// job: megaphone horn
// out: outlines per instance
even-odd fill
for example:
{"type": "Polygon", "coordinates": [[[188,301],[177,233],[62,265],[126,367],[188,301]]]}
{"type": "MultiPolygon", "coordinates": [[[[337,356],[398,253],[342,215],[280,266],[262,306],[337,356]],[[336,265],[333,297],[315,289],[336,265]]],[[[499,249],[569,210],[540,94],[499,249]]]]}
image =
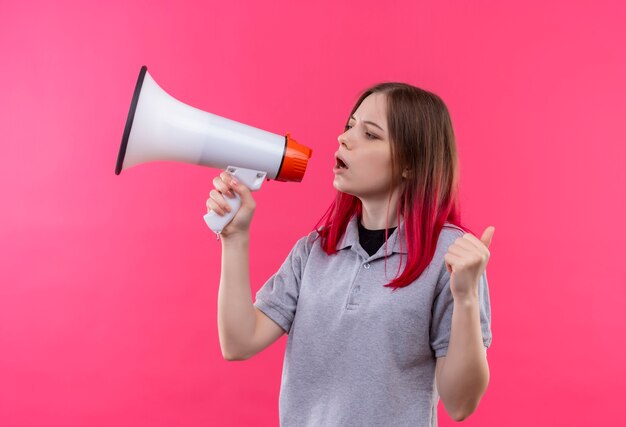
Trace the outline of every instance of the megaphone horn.
{"type": "MultiPolygon", "coordinates": [[[[210,113],[180,102],[161,89],[143,66],[140,71],[133,95],[116,164],[115,175],[135,165],[155,161],[176,161],[227,170],[253,191],[258,190],[264,179],[301,182],[312,153],[310,148],[296,142],[289,134],[279,135],[210,113]]],[[[238,196],[234,199],[226,198],[233,209],[221,218],[212,211],[204,216],[207,225],[218,234],[236,213],[241,203],[238,196]]]]}

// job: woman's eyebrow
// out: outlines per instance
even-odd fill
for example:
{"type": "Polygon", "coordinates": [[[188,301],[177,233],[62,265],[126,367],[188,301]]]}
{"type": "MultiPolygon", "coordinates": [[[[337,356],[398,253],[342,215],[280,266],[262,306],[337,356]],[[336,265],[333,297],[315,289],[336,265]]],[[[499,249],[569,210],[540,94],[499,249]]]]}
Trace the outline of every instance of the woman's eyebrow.
{"type": "MultiPolygon", "coordinates": [[[[384,129],[375,123],[370,121],[364,121],[364,123],[370,124],[378,128],[382,131],[384,132],[384,129]]],[[[357,119],[353,116],[350,117],[350,118],[355,120],[357,119]]]]}

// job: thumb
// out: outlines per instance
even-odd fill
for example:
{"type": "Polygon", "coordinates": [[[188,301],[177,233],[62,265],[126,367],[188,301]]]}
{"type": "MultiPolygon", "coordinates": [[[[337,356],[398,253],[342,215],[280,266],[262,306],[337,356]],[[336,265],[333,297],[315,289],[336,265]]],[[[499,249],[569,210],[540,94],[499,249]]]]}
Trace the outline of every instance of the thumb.
{"type": "Polygon", "coordinates": [[[490,247],[488,246],[490,245],[495,231],[495,227],[491,226],[484,231],[482,235],[481,240],[486,247],[490,247]]]}

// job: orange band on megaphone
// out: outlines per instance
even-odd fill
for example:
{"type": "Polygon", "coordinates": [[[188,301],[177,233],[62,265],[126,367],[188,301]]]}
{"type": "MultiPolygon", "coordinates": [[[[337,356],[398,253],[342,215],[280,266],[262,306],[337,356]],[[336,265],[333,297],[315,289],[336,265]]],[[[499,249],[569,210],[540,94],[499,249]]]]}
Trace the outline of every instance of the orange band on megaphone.
{"type": "Polygon", "coordinates": [[[285,137],[286,141],[285,151],[280,169],[276,179],[278,181],[285,181],[300,182],[302,179],[306,169],[308,161],[312,154],[312,149],[298,143],[287,133],[285,137]]]}

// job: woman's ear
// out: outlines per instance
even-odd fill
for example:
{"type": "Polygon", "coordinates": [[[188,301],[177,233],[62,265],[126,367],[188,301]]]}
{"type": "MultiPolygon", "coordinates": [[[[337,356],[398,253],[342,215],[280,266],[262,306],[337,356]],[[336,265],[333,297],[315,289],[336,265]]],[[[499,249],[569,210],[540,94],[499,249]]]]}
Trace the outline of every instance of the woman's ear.
{"type": "Polygon", "coordinates": [[[408,178],[409,173],[409,169],[405,169],[402,173],[402,177],[405,179],[408,178]]]}

